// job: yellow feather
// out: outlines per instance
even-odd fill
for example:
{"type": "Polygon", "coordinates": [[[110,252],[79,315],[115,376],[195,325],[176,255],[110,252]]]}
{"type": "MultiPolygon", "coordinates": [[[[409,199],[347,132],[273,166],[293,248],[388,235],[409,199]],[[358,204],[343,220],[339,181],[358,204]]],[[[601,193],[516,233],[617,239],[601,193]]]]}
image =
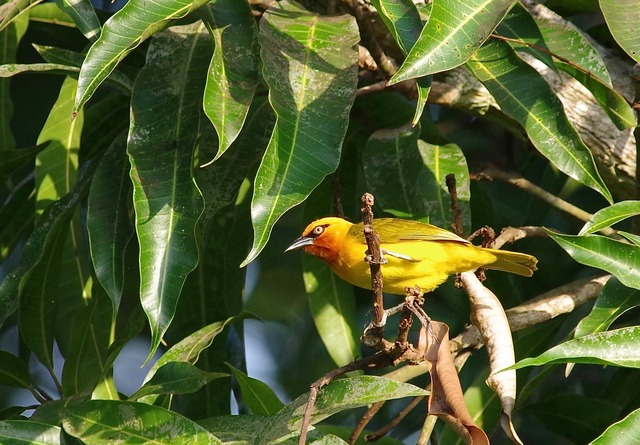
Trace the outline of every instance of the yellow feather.
{"type": "MultiPolygon", "coordinates": [[[[407,220],[382,218],[374,220],[374,228],[379,235],[386,263],[382,267],[384,292],[404,294],[407,287],[420,286],[424,292],[431,291],[441,284],[451,275],[484,267],[529,276],[536,270],[537,258],[526,254],[478,247],[450,232],[432,225],[407,220]]],[[[303,248],[308,253],[323,259],[339,277],[350,283],[367,289],[371,288],[370,267],[364,260],[367,247],[362,230],[362,223],[354,224],[340,218],[329,217],[320,219],[309,224],[301,236],[288,250],[303,248]]]]}

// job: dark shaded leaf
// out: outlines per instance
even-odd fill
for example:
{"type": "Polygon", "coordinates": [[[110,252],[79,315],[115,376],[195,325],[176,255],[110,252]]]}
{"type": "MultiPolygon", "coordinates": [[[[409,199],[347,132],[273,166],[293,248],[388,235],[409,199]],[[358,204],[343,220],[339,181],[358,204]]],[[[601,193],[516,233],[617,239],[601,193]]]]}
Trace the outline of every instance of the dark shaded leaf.
{"type": "Polygon", "coordinates": [[[354,17],[346,15],[329,17],[315,15],[286,0],[274,5],[262,18],[260,28],[261,56],[264,64],[263,75],[270,89],[269,98],[276,115],[276,124],[268,147],[256,176],[252,207],[252,220],[254,228],[253,246],[243,265],[255,259],[267,242],[274,224],[283,213],[304,200],[326,175],[334,171],[338,164],[342,142],[347,128],[348,114],[354,100],[357,80],[358,32],[354,17]]]}

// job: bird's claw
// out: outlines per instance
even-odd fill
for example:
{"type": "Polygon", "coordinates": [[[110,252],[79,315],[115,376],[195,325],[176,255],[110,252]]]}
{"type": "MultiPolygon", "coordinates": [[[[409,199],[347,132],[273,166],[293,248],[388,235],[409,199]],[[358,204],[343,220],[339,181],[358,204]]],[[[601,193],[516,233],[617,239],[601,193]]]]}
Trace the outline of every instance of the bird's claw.
{"type": "Polygon", "coordinates": [[[388,263],[388,261],[385,256],[384,257],[382,250],[380,253],[380,261],[375,261],[373,257],[369,252],[368,249],[365,253],[365,256],[364,261],[368,264],[370,265],[375,264],[383,265],[388,263]]]}

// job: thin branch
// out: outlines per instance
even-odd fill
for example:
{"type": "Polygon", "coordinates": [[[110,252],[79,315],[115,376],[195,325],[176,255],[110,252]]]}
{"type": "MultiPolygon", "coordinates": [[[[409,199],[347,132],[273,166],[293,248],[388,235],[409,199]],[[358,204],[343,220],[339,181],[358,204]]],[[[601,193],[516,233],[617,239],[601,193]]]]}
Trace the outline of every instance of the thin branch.
{"type": "MultiPolygon", "coordinates": [[[[479,173],[471,175],[472,179],[481,180],[492,180],[496,179],[511,184],[544,201],[554,207],[582,221],[586,222],[590,220],[593,215],[550,193],[521,176],[494,168],[488,168],[479,173]]],[[[617,235],[616,231],[610,228],[606,228],[599,231],[607,236],[617,235]]]]}
{"type": "Polygon", "coordinates": [[[373,227],[373,216],[372,207],[374,204],[374,197],[369,193],[365,193],[362,197],[362,204],[363,230],[368,248],[367,254],[371,273],[373,307],[374,315],[372,324],[374,328],[380,328],[384,329],[385,316],[383,298],[383,278],[381,270],[381,265],[383,262],[379,238],[373,227]]]}

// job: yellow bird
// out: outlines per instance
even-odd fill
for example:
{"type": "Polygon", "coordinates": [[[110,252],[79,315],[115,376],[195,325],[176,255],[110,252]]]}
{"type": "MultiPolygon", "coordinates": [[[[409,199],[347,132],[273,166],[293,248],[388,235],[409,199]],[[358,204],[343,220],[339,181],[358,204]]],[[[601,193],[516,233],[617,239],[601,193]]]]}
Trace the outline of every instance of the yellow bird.
{"type": "MultiPolygon", "coordinates": [[[[374,229],[379,235],[383,258],[382,272],[384,292],[403,295],[407,288],[417,285],[425,292],[431,291],[444,282],[450,275],[473,270],[482,267],[509,272],[524,276],[531,276],[536,269],[537,259],[529,254],[478,247],[453,233],[435,226],[415,221],[389,218],[374,219],[374,229]]],[[[289,246],[286,251],[302,249],[307,253],[320,258],[340,277],[350,283],[363,288],[371,289],[370,267],[364,260],[367,248],[362,223],[354,224],[341,218],[327,217],[315,221],[308,225],[300,237],[289,246]]]]}

